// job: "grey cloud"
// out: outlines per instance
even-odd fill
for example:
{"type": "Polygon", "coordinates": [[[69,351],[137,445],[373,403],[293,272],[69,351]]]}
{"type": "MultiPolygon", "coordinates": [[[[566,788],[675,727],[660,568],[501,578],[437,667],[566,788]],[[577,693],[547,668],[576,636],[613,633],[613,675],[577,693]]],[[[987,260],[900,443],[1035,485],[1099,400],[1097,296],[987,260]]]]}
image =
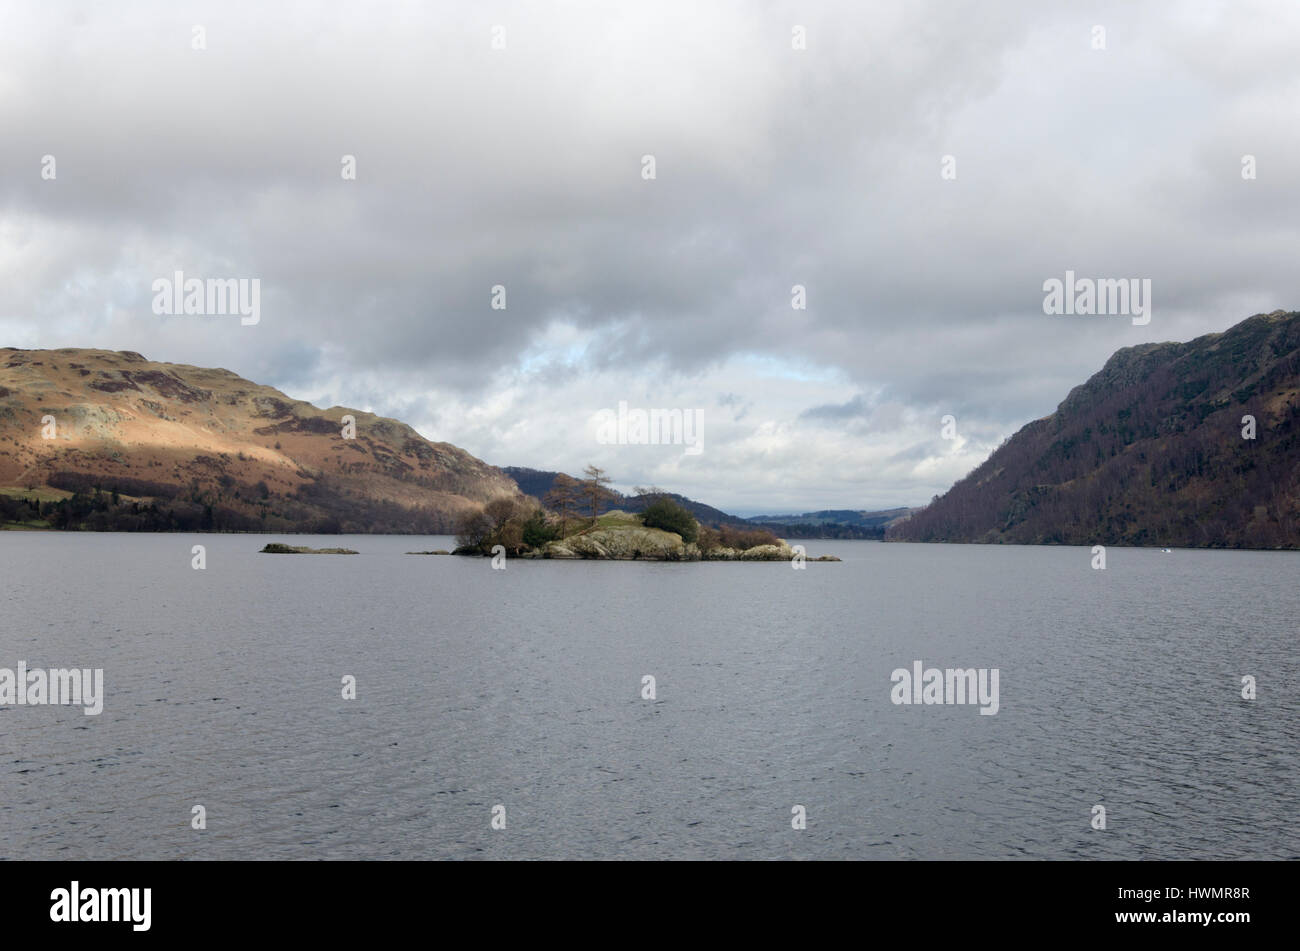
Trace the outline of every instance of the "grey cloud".
{"type": "MultiPolygon", "coordinates": [[[[754,407],[761,380],[726,380],[738,397],[729,424],[787,423],[802,432],[842,423],[846,439],[902,433],[914,422],[948,412],[992,442],[1046,412],[1119,346],[1222,329],[1254,311],[1297,306],[1300,136],[1280,115],[1300,90],[1300,67],[1281,38],[1300,24],[1289,4],[1253,3],[1249,15],[1103,2],[1084,11],[1032,2],[936,3],[655,5],[651,10],[519,3],[480,9],[327,6],[301,14],[250,4],[18,5],[0,40],[0,253],[0,326],[25,344],[108,346],[184,362],[218,364],[267,383],[418,414],[445,437],[508,453],[525,448],[498,435],[505,422],[468,429],[419,395],[481,403],[506,384],[535,395],[613,374],[669,400],[749,353],[822,367],[845,381],[839,403],[792,396],[766,418],[754,407]],[[261,276],[264,320],[253,332],[150,314],[148,284],[179,267],[191,274],[261,276]],[[1152,325],[1044,317],[1041,283],[1069,268],[1081,274],[1151,277],[1157,300],[1152,325]],[[555,327],[573,328],[574,351],[548,351],[555,327]],[[1091,23],[1107,25],[1109,49],[1088,49],[1091,23]],[[1260,179],[1241,181],[1241,154],[1258,155],[1260,179]],[[788,48],[793,23],[808,26],[809,50],[788,48]],[[488,27],[506,24],[508,50],[490,50],[488,27]],[[339,179],[341,155],[357,156],[357,182],[339,179]],[[58,180],[40,180],[39,158],[56,155],[58,180]],[[206,25],[208,50],[189,49],[192,24],[206,25]],[[808,310],[790,308],[791,285],[807,286],[808,310]],[[657,180],[640,179],[643,153],[657,156],[657,180]],[[944,154],[957,156],[957,181],[938,176],[944,154]],[[488,307],[494,284],[507,287],[508,309],[488,307]]],[[[759,485],[760,452],[729,474],[759,485]]],[[[578,399],[562,426],[580,423],[578,399]]]]}

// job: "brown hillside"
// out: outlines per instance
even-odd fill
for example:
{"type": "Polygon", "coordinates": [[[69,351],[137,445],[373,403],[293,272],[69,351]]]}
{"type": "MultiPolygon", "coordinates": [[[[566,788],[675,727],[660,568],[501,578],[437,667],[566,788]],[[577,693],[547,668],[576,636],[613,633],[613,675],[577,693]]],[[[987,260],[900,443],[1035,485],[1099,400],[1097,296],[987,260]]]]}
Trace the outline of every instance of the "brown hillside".
{"type": "Polygon", "coordinates": [[[889,540],[920,541],[1146,545],[1180,547],[1300,548],[1300,313],[1277,312],[1251,317],[1226,331],[1181,343],[1144,344],[1119,350],[1092,379],[1074,388],[1051,416],[1029,423],[932,505],[888,529],[889,540]],[[1255,438],[1243,438],[1245,416],[1255,419],[1255,438]]]}
{"type": "Polygon", "coordinates": [[[153,362],[136,353],[86,349],[0,350],[0,496],[69,501],[54,511],[32,510],[55,526],[149,530],[190,529],[289,531],[448,532],[459,513],[497,497],[519,494],[512,479],[453,445],[428,441],[400,421],[338,406],[323,410],[225,370],[153,362]],[[355,416],[356,439],[342,438],[342,416],[355,416]],[[54,417],[56,438],[44,439],[42,418],[54,417]]]}

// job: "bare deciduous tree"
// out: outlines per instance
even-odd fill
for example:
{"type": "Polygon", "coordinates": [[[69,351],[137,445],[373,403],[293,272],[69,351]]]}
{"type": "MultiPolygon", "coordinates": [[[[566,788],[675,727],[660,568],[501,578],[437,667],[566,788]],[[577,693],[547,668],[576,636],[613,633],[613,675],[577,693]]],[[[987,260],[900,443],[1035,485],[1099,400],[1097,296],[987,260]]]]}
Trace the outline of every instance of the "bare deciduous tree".
{"type": "Polygon", "coordinates": [[[590,505],[591,515],[594,519],[598,516],[601,503],[616,498],[613,492],[607,488],[611,481],[602,468],[589,464],[583,470],[586,478],[580,482],[582,498],[590,505]]]}
{"type": "Polygon", "coordinates": [[[579,493],[581,485],[577,480],[561,472],[555,479],[551,489],[546,493],[543,502],[560,515],[562,537],[567,535],[567,523],[570,516],[575,511],[580,498],[579,493]]]}

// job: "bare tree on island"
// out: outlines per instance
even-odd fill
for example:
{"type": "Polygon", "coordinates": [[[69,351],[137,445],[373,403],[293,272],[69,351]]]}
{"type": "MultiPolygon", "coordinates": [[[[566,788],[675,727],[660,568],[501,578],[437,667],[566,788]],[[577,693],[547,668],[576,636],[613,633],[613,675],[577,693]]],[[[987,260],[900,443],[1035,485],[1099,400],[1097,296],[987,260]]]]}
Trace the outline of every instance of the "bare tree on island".
{"type": "Polygon", "coordinates": [[[610,501],[618,497],[607,488],[612,480],[605,475],[605,470],[590,464],[584,468],[584,474],[587,478],[581,481],[581,496],[590,504],[592,519],[598,517],[601,502],[610,501]]]}
{"type": "Polygon", "coordinates": [[[567,523],[571,514],[575,512],[580,499],[581,483],[567,474],[561,473],[556,476],[551,488],[546,494],[543,501],[560,515],[561,525],[561,537],[567,536],[567,523]]]}

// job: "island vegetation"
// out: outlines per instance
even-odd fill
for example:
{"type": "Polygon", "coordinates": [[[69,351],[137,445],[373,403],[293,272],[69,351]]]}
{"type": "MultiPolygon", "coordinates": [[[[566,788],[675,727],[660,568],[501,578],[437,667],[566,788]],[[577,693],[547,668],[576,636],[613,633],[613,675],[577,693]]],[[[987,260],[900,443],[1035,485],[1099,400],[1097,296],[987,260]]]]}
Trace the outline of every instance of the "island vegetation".
{"type": "MultiPolygon", "coordinates": [[[[766,529],[701,525],[689,511],[666,493],[653,489],[637,489],[638,494],[656,496],[642,512],[601,511],[610,494],[609,479],[602,468],[587,466],[584,480],[561,475],[542,501],[529,497],[495,499],[462,517],[457,526],[455,555],[485,555],[503,552],[510,557],[533,558],[692,561],[789,561],[798,556],[796,550],[766,529]]],[[[833,555],[811,560],[838,561],[833,555]]]]}

